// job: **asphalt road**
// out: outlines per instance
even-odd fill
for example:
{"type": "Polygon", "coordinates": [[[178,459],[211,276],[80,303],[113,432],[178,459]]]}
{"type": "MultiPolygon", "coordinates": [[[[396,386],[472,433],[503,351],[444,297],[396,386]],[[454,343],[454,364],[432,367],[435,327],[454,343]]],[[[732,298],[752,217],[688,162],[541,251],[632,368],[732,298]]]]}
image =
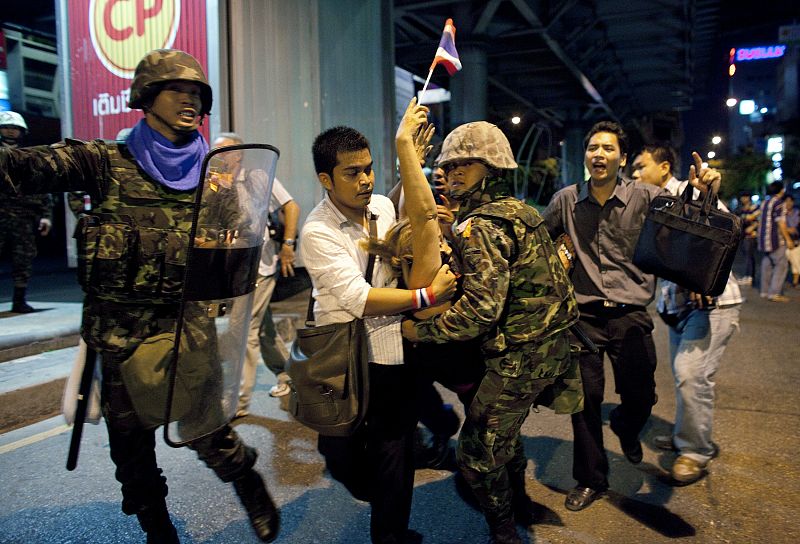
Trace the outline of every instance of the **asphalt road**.
{"type": "MultiPolygon", "coordinates": [[[[800,292],[790,292],[792,303],[780,304],[765,301],[746,287],[747,301],[742,311],[741,330],[732,339],[717,377],[715,437],[722,454],[712,462],[709,476],[691,486],[674,487],[666,474],[674,455],[653,449],[652,437],[669,432],[675,409],[673,382],[668,362],[665,326],[657,325],[656,336],[659,358],[657,377],[659,401],[644,432],[645,456],[642,464],[633,467],[623,458],[617,439],[606,426],[604,432],[611,463],[610,494],[583,512],[571,513],[563,507],[564,493],[575,484],[571,477],[572,441],[569,419],[546,411],[531,414],[523,428],[525,449],[528,457],[527,491],[541,507],[540,522],[528,529],[528,543],[668,543],[677,540],[690,543],[795,543],[800,533],[800,465],[796,459],[800,446],[800,320],[800,292]]],[[[69,432],[57,418],[0,436],[0,543],[116,543],[144,541],[135,519],[124,516],[119,509],[119,494],[108,452],[107,437],[103,426],[87,426],[77,470],[69,473],[64,468],[69,432]]],[[[236,426],[246,441],[260,449],[258,465],[283,513],[283,528],[278,543],[368,543],[368,509],[324,473],[322,462],[315,449],[315,434],[294,422],[267,393],[275,378],[261,367],[254,399],[254,414],[236,426]]],[[[170,484],[168,503],[183,543],[224,543],[257,542],[230,486],[220,482],[186,449],[174,450],[159,442],[158,456],[170,484]]],[[[449,471],[420,470],[417,474],[411,527],[425,535],[425,544],[482,543],[489,536],[481,516],[458,498],[449,471]]],[[[606,414],[618,401],[607,366],[606,414]]]]}

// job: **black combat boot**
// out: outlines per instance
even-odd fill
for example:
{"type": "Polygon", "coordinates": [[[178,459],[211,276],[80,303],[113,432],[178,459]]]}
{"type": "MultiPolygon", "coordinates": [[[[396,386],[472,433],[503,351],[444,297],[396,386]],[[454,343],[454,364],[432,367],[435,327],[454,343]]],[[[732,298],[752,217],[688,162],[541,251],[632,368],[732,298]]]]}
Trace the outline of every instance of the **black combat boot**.
{"type": "Polygon", "coordinates": [[[177,532],[169,516],[165,501],[162,499],[161,501],[144,507],[136,514],[141,527],[147,535],[147,544],[179,544],[177,532]]]}
{"type": "Polygon", "coordinates": [[[489,544],[523,544],[523,542],[517,531],[515,522],[513,517],[503,521],[489,522],[491,536],[489,544]]]}
{"type": "Polygon", "coordinates": [[[26,287],[15,287],[14,290],[12,306],[11,311],[13,313],[31,313],[35,311],[35,309],[26,303],[26,287]]]}
{"type": "Polygon", "coordinates": [[[535,524],[536,503],[527,495],[525,485],[525,464],[517,468],[512,461],[507,466],[509,482],[512,492],[512,508],[516,522],[524,526],[529,526],[535,524]]]}
{"type": "Polygon", "coordinates": [[[272,542],[278,537],[280,522],[280,515],[272,500],[260,475],[251,468],[244,475],[233,481],[234,488],[249,517],[252,526],[260,540],[264,542],[272,542]]]}

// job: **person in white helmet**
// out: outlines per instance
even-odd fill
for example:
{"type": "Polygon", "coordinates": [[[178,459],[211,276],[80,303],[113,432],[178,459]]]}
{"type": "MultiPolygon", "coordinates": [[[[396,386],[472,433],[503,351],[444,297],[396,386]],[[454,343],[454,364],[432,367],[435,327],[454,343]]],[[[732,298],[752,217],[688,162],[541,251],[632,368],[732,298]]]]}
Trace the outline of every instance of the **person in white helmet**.
{"type": "MultiPolygon", "coordinates": [[[[12,277],[14,284],[14,291],[11,311],[15,313],[29,313],[35,311],[26,301],[27,288],[33,269],[33,261],[37,253],[36,237],[37,232],[43,236],[48,234],[52,225],[52,196],[48,195],[24,195],[16,196],[10,195],[0,200],[0,256],[7,246],[12,265],[12,277]]],[[[2,111],[0,115],[0,148],[17,148],[27,132],[27,125],[21,114],[11,111],[2,111]]]]}

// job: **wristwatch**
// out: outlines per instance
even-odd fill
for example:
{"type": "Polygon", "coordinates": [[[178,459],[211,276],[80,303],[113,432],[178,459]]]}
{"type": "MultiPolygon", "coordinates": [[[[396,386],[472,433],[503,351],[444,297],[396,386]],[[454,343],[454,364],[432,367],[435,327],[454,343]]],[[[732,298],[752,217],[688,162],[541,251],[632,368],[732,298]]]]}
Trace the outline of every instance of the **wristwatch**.
{"type": "Polygon", "coordinates": [[[282,243],[290,247],[294,247],[296,244],[296,240],[292,238],[293,239],[285,239],[282,243]]]}

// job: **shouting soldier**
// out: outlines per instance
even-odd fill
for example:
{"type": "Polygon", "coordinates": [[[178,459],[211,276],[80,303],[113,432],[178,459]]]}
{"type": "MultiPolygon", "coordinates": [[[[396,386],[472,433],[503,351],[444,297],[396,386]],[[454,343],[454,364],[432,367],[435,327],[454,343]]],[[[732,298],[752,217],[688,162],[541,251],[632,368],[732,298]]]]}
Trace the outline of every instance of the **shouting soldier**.
{"type": "MultiPolygon", "coordinates": [[[[122,509],[127,515],[136,514],[149,542],[179,542],[166,506],[167,485],[155,458],[155,429],[159,424],[144,416],[139,407],[148,404],[132,388],[121,368],[133,360],[147,359],[160,341],[174,337],[181,299],[197,187],[208,144],[197,130],[212,104],[212,91],[198,61],[183,51],[156,50],[147,54],[137,66],[131,88],[129,108],[143,110],[144,116],[123,142],[67,140],[54,145],[0,152],[0,192],[13,195],[85,190],[91,197],[95,207],[79,227],[79,280],[85,293],[81,335],[91,349],[96,351],[103,367],[102,405],[109,435],[110,453],[123,494],[122,509]]],[[[271,543],[278,535],[279,515],[259,474],[253,470],[257,454],[227,424],[188,444],[222,481],[232,482],[260,540],[271,543]]],[[[200,355],[213,360],[217,351],[205,350],[200,355]]]]}

